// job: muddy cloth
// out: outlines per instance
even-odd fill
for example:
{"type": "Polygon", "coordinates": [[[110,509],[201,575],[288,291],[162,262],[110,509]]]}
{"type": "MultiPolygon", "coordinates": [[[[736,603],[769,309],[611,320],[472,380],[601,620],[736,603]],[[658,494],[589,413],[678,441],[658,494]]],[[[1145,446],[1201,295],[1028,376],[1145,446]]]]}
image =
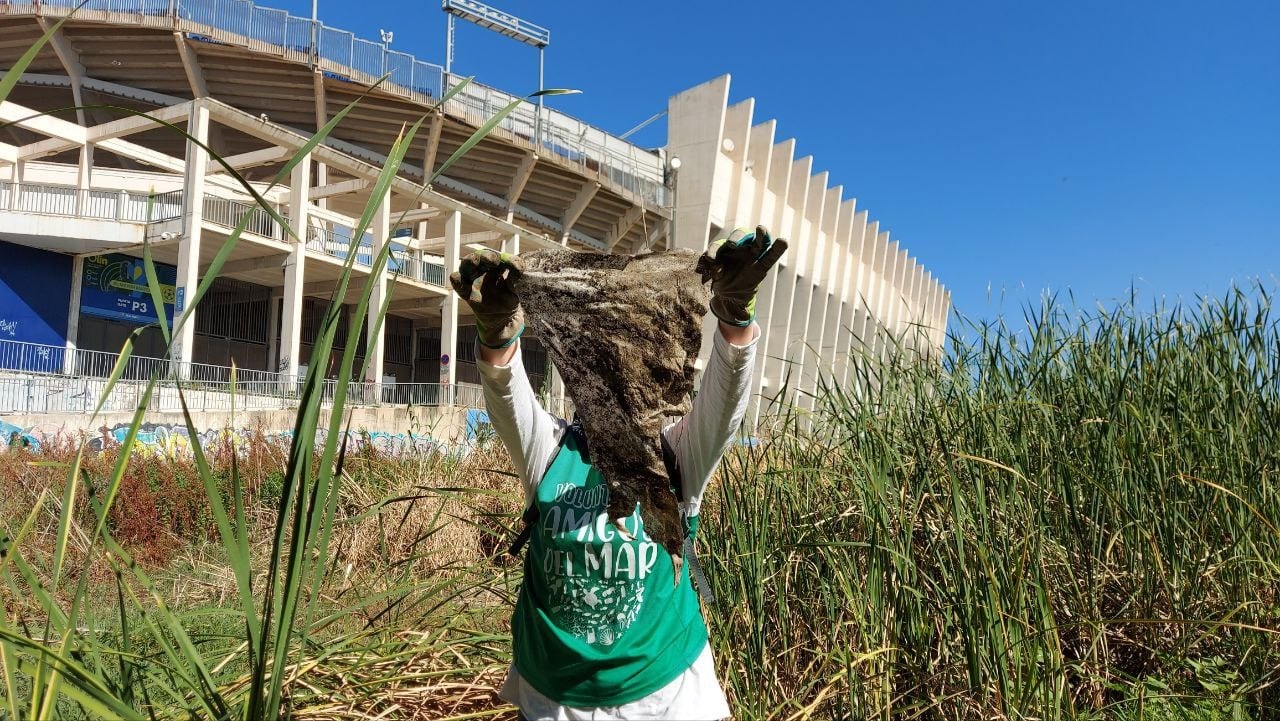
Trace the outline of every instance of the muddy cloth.
{"type": "Polygon", "coordinates": [[[546,348],[583,423],[592,464],[599,470],[610,488],[608,512],[611,519],[627,519],[638,504],[646,533],[679,560],[684,531],[663,459],[660,434],[666,418],[688,413],[703,320],[708,310],[709,289],[696,269],[700,253],[684,250],[633,256],[549,250],[522,254],[523,273],[515,284],[530,326],[546,348]]]}

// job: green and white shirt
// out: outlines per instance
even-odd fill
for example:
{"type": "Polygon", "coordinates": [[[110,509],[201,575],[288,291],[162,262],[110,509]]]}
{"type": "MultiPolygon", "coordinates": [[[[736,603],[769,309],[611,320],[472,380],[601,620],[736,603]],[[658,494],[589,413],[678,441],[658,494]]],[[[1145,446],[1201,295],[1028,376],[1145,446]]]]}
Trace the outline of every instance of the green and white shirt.
{"type": "MultiPolygon", "coordinates": [[[[606,519],[607,485],[585,459],[565,421],[552,417],[537,403],[518,355],[508,367],[479,363],[490,420],[507,447],[523,482],[527,502],[538,504],[538,519],[525,554],[525,580],[513,619],[515,660],[500,695],[533,719],[720,719],[730,715],[723,693],[716,680],[705,628],[686,568],[676,585],[669,554],[645,535],[638,511],[624,522],[633,540],[625,540],[606,519]]],[[[716,331],[711,356],[690,414],[664,430],[682,468],[685,501],[681,507],[693,534],[705,486],[745,415],[755,347],[731,345],[716,331]]]]}

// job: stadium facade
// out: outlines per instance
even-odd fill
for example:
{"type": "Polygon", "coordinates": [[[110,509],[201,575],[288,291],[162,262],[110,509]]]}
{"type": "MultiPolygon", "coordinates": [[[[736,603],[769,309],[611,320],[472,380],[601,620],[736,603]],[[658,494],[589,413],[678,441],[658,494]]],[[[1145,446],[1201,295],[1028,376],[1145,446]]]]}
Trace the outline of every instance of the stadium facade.
{"type": "MultiPolygon", "coordinates": [[[[446,274],[470,248],[488,246],[515,252],[562,246],[588,251],[636,253],[675,247],[702,248],[723,229],[762,221],[793,245],[761,297],[762,354],[754,389],[767,398],[784,388],[804,396],[824,377],[848,382],[851,356],[889,353],[897,335],[918,352],[942,345],[950,297],[939,282],[809,158],[794,158],[795,141],[778,141],[774,121],[755,122],[752,101],[728,105],[728,76],[675,95],[667,108],[668,144],[658,149],[641,148],[560,112],[526,103],[429,186],[432,173],[486,120],[515,96],[475,82],[433,112],[444,92],[461,79],[432,64],[322,24],[242,0],[93,0],[69,18],[77,0],[0,1],[0,68],[6,68],[65,17],[0,110],[0,413],[91,410],[97,403],[88,380],[108,375],[125,338],[157,317],[140,262],[145,241],[151,246],[169,318],[180,311],[236,224],[247,225],[213,287],[175,339],[170,361],[157,329],[138,335],[126,376],[143,376],[162,363],[190,382],[226,383],[233,362],[251,397],[256,383],[266,404],[305,371],[315,333],[351,247],[356,247],[355,278],[344,303],[371,284],[375,306],[390,295],[388,316],[376,335],[339,333],[338,346],[353,344],[368,361],[362,403],[474,403],[473,325],[447,287],[446,274]],[[386,154],[403,126],[428,117],[364,238],[351,239],[386,154]],[[296,232],[292,235],[254,202],[205,149],[158,123],[117,109],[126,108],[184,128],[244,176],[296,232]],[[333,134],[276,185],[268,183],[318,128],[363,95],[333,134]],[[372,277],[368,266],[386,242],[393,260],[382,277],[372,277]]],[[[526,364],[554,397],[564,395],[535,338],[525,344],[526,364]]]]}

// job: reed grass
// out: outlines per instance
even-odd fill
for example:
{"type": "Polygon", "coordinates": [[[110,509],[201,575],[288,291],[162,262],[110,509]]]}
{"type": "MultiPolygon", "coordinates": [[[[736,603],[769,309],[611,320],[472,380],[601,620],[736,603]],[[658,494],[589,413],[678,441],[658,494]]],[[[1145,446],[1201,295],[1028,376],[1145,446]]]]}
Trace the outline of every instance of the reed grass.
{"type": "MultiPolygon", "coordinates": [[[[721,676],[739,719],[929,719],[1278,718],[1280,497],[1276,490],[1280,397],[1280,339],[1269,288],[1258,284],[1184,306],[1140,307],[1136,298],[1090,311],[1050,298],[1018,326],[954,322],[947,354],[854,358],[854,383],[821,385],[810,410],[777,408],[763,441],[728,454],[706,508],[700,537],[718,601],[706,608],[721,676]]],[[[339,381],[329,415],[322,414],[319,377],[306,378],[291,444],[281,448],[270,485],[236,453],[221,455],[194,442],[185,477],[198,485],[202,528],[159,556],[142,553],[150,541],[126,529],[138,464],[131,453],[152,387],[142,395],[129,432],[114,455],[90,457],[80,445],[58,457],[22,458],[23,468],[59,475],[1,503],[4,538],[0,539],[0,718],[244,719],[512,718],[492,693],[511,654],[507,621],[520,575],[499,553],[514,524],[520,494],[501,453],[394,460],[349,455],[341,444],[346,381],[339,381]]],[[[353,239],[362,237],[420,123],[396,140],[353,239]]],[[[217,255],[177,325],[187,322],[248,223],[248,212],[217,255]]],[[[0,80],[0,101],[58,26],[54,25],[0,80]]],[[[332,303],[315,342],[314,358],[328,358],[339,319],[332,303]]],[[[286,164],[277,183],[342,121],[344,109],[286,164]]],[[[442,172],[491,130],[514,104],[483,126],[436,172],[442,172]]],[[[353,317],[361,334],[373,284],[366,284],[353,317]]],[[[340,379],[357,372],[352,343],[342,355],[340,379]]],[[[345,297],[354,247],[334,297],[345,297]]],[[[148,247],[148,282],[159,293],[148,247]]],[[[127,342],[110,386],[132,350],[127,342]]],[[[371,271],[385,268],[388,243],[371,271]]]]}
{"type": "Polygon", "coordinates": [[[1002,322],[962,325],[942,362],[859,358],[857,372],[872,395],[826,384],[811,415],[784,411],[771,441],[729,458],[703,526],[718,603],[709,616],[721,663],[740,718],[1105,718],[1199,714],[1198,718],[1275,718],[1280,707],[1280,607],[1278,599],[1280,528],[1280,332],[1269,289],[1260,283],[1187,305],[1140,307],[1136,298],[1091,311],[1049,298],[1016,329],[1002,322]]]}

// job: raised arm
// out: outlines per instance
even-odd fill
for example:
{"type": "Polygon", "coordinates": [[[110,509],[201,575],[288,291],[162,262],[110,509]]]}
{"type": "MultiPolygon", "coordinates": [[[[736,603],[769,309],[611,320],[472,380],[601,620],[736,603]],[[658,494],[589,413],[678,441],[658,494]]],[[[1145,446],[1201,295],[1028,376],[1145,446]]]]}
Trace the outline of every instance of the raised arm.
{"type": "Polygon", "coordinates": [[[557,447],[566,426],[565,421],[552,416],[540,405],[526,374],[517,342],[511,346],[509,352],[499,351],[479,346],[477,362],[490,422],[508,450],[515,470],[520,476],[525,492],[526,501],[530,500],[557,447]]]}
{"type": "Polygon", "coordinates": [[[666,430],[667,438],[675,450],[681,470],[686,514],[695,517],[700,511],[701,498],[717,464],[733,439],[747,408],[758,328],[754,322],[756,296],[759,285],[787,248],[785,239],[773,240],[764,226],[757,226],[754,232],[738,229],[711,244],[700,262],[700,269],[712,283],[711,311],[719,320],[708,365],[690,413],[666,430]]]}
{"type": "Polygon", "coordinates": [[[530,500],[557,446],[565,424],[549,415],[539,404],[526,375],[519,352],[519,338],[525,328],[523,311],[510,282],[521,273],[519,260],[513,256],[488,249],[469,254],[450,277],[452,287],[470,307],[475,315],[477,332],[477,362],[490,421],[509,452],[515,469],[521,479],[526,501],[530,500]]]}
{"type": "Polygon", "coordinates": [[[750,382],[754,363],[758,328],[753,324],[745,328],[732,327],[721,323],[713,341],[711,354],[690,412],[666,430],[667,439],[675,451],[681,471],[685,502],[685,513],[691,517],[699,514],[702,495],[723,454],[732,443],[748,407],[750,382]]]}

